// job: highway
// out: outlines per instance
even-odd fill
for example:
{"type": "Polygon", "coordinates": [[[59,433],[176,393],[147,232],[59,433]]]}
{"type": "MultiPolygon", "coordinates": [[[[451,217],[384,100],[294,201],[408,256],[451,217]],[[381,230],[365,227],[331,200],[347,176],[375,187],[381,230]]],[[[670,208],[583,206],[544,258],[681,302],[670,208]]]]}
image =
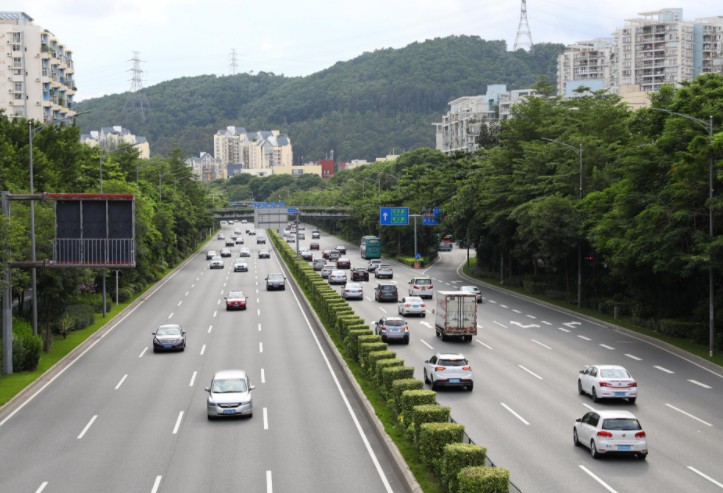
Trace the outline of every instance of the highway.
{"type": "MultiPolygon", "coordinates": [[[[334,360],[294,287],[266,293],[264,279],[269,272],[282,272],[276,252],[268,259],[258,259],[254,236],[243,235],[250,250],[249,272],[233,273],[232,261],[238,258],[238,244],[222,269],[209,270],[204,251],[198,253],[140,301],[78,357],[40,389],[0,414],[0,493],[167,492],[241,491],[248,492],[407,492],[406,484],[334,360]],[[215,370],[246,369],[253,385],[254,415],[249,419],[206,420],[206,388],[215,370]],[[187,332],[187,349],[180,353],[153,353],[151,332],[164,323],[180,323],[187,332]],[[240,288],[248,295],[248,310],[226,312],[224,297],[230,288],[240,288]]],[[[211,240],[207,249],[221,250],[223,241],[211,240]]],[[[227,237],[236,226],[224,226],[227,237]]]]}
{"type": "MultiPolygon", "coordinates": [[[[415,369],[415,378],[422,378],[423,362],[435,352],[463,352],[472,364],[475,376],[475,390],[439,390],[437,401],[452,408],[452,414],[476,443],[488,448],[488,455],[496,465],[510,469],[512,482],[524,492],[624,492],[631,491],[680,492],[719,492],[723,490],[723,371],[625,331],[621,331],[526,298],[464,279],[460,274],[467,250],[456,249],[441,254],[438,262],[422,271],[434,279],[435,290],[477,284],[486,298],[478,308],[479,330],[472,343],[453,341],[443,342],[434,336],[433,300],[426,300],[428,313],[425,318],[405,317],[410,325],[411,341],[408,346],[395,344],[389,347],[415,369]],[[639,418],[647,434],[650,455],[646,461],[625,457],[606,457],[595,461],[586,448],[573,446],[572,433],[574,421],[590,409],[628,409],[639,418]],[[619,364],[625,366],[639,382],[638,403],[592,401],[589,396],[577,395],[577,372],[592,364],[619,364]]],[[[396,303],[375,303],[373,289],[377,282],[372,275],[368,283],[363,283],[366,300],[349,302],[370,325],[384,315],[397,315],[396,303]]],[[[322,234],[320,245],[325,250],[344,243],[353,267],[368,264],[359,257],[359,247],[322,234]]],[[[406,295],[410,277],[421,272],[391,261],[401,298],[406,295]]]]}

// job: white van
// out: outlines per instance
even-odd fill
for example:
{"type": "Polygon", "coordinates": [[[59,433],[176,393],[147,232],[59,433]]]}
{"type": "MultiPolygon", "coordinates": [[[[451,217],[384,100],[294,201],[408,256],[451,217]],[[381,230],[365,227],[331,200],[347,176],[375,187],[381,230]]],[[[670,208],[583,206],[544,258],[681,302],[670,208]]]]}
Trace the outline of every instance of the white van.
{"type": "Polygon", "coordinates": [[[409,282],[410,286],[408,292],[410,296],[418,296],[422,298],[432,298],[434,288],[433,283],[431,278],[424,276],[420,276],[418,277],[413,277],[409,282]]]}

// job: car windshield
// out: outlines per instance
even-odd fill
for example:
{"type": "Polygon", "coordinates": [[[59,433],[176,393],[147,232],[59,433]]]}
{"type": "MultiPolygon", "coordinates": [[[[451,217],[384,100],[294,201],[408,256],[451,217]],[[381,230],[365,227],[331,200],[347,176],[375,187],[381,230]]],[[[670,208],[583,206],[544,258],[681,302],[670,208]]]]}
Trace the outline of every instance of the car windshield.
{"type": "Polygon", "coordinates": [[[224,393],[247,392],[248,388],[245,380],[241,379],[224,379],[222,380],[214,380],[213,384],[211,388],[212,392],[217,393],[224,393]]]}
{"type": "Polygon", "coordinates": [[[439,359],[438,364],[442,366],[447,366],[451,367],[456,366],[464,366],[468,364],[466,360],[462,359],[439,359]]]}
{"type": "Polygon", "coordinates": [[[176,326],[160,326],[155,334],[160,335],[180,335],[182,331],[181,331],[180,327],[176,326]]]}
{"type": "Polygon", "coordinates": [[[601,369],[600,374],[602,378],[630,378],[630,375],[625,370],[618,368],[611,369],[601,369]]]}
{"type": "Polygon", "coordinates": [[[631,418],[615,418],[611,419],[607,419],[603,420],[602,429],[607,430],[623,430],[627,431],[634,430],[640,430],[642,429],[637,419],[631,418]]]}
{"type": "Polygon", "coordinates": [[[384,325],[388,326],[397,327],[398,327],[406,325],[406,323],[402,320],[397,320],[391,319],[393,320],[386,320],[384,325]]]}
{"type": "Polygon", "coordinates": [[[232,291],[230,292],[229,293],[228,298],[243,298],[244,296],[243,292],[241,291],[232,291]]]}

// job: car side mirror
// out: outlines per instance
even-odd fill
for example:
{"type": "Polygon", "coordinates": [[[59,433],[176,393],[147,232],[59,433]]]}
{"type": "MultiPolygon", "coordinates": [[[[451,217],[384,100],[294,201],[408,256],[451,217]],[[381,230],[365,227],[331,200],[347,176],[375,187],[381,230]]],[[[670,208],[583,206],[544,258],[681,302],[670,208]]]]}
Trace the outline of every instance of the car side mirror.
{"type": "Polygon", "coordinates": [[[582,374],[583,374],[585,370],[580,370],[579,373],[582,374]]]}
{"type": "Polygon", "coordinates": [[[254,385],[250,385],[249,388],[250,391],[255,389],[256,387],[254,385]]]}
{"type": "Polygon", "coordinates": [[[576,422],[581,422],[582,420],[582,418],[578,418],[577,417],[576,422]]]}
{"type": "Polygon", "coordinates": [[[210,387],[205,387],[204,391],[205,389],[205,391],[210,393],[211,390],[210,387]]]}
{"type": "Polygon", "coordinates": [[[413,282],[411,279],[408,284],[413,284],[413,282]]]}
{"type": "Polygon", "coordinates": [[[424,363],[427,364],[429,363],[429,360],[425,360],[424,363]]]}

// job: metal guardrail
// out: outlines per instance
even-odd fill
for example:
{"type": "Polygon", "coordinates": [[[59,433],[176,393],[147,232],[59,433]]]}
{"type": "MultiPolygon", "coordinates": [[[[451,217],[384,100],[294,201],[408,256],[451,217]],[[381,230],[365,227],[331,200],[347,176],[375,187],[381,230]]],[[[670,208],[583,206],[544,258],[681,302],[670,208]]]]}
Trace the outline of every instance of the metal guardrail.
{"type": "MultiPolygon", "coordinates": [[[[466,431],[463,431],[463,437],[462,442],[466,444],[477,445],[467,433],[466,431]]],[[[523,493],[511,480],[509,483],[509,493],[523,493]]],[[[485,466],[492,467],[497,467],[491,460],[487,454],[485,456],[485,466]]],[[[450,423],[461,424],[456,421],[450,416],[450,423]]]]}
{"type": "Polygon", "coordinates": [[[98,239],[86,238],[55,238],[53,246],[53,252],[54,264],[58,266],[95,267],[134,267],[136,264],[134,239],[108,239],[102,238],[98,239]]]}

